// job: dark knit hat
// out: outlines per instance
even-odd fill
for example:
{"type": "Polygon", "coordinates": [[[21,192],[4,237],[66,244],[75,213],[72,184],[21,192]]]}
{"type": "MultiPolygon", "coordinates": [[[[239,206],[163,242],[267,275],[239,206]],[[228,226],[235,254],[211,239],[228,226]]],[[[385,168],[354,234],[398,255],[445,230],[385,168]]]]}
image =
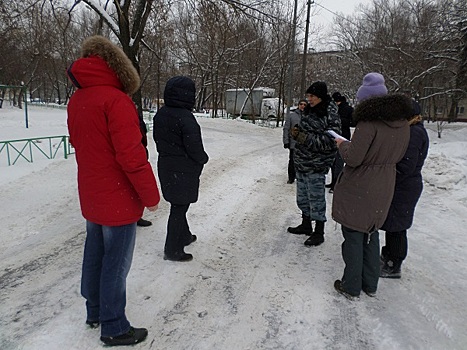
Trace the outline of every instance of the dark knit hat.
{"type": "Polygon", "coordinates": [[[414,100],[412,100],[413,110],[413,115],[420,115],[421,113],[421,108],[418,102],[414,100]]]}
{"type": "Polygon", "coordinates": [[[307,94],[311,94],[321,99],[325,99],[328,93],[327,87],[326,83],[321,81],[316,81],[318,82],[314,82],[306,91],[307,94]]]}
{"type": "Polygon", "coordinates": [[[363,82],[357,92],[357,101],[360,102],[370,97],[375,96],[379,96],[386,95],[388,92],[383,75],[379,73],[372,72],[367,74],[363,79],[363,82]]]}
{"type": "Polygon", "coordinates": [[[332,94],[332,97],[335,102],[345,102],[346,100],[346,98],[342,95],[341,94],[341,93],[337,91],[332,94]]]}

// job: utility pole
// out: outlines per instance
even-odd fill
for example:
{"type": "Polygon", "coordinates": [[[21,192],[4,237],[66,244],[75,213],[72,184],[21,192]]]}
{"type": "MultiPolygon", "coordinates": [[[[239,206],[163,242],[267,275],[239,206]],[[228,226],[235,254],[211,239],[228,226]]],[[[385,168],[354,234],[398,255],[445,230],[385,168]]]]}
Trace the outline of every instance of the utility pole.
{"type": "Polygon", "coordinates": [[[311,4],[315,4],[313,0],[308,0],[307,5],[306,27],[305,29],[304,48],[302,60],[301,80],[300,91],[302,93],[304,93],[305,89],[306,71],[307,55],[308,51],[308,46],[309,26],[310,20],[311,4]]]}
{"type": "Polygon", "coordinates": [[[297,18],[298,0],[295,0],[294,2],[293,25],[291,39],[289,57],[289,78],[287,98],[287,116],[290,112],[290,108],[293,102],[292,98],[293,82],[293,76],[295,56],[295,46],[296,34],[297,18]]]}

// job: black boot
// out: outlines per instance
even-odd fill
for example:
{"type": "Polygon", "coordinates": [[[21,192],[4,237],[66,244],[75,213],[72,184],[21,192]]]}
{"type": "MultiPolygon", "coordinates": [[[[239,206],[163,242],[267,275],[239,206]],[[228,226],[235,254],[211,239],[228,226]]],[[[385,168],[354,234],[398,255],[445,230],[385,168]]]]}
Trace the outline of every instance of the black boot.
{"type": "Polygon", "coordinates": [[[401,268],[402,260],[400,259],[387,259],[389,260],[385,260],[383,265],[380,271],[380,276],[381,278],[385,278],[400,279],[401,277],[401,268]]]}
{"type": "Polygon", "coordinates": [[[314,232],[311,235],[304,243],[307,246],[317,246],[323,243],[324,241],[324,221],[316,221],[316,224],[314,232]]]}
{"type": "Polygon", "coordinates": [[[305,216],[302,216],[302,223],[296,227],[288,227],[287,231],[293,234],[300,234],[311,235],[313,231],[310,218],[305,216]]]}

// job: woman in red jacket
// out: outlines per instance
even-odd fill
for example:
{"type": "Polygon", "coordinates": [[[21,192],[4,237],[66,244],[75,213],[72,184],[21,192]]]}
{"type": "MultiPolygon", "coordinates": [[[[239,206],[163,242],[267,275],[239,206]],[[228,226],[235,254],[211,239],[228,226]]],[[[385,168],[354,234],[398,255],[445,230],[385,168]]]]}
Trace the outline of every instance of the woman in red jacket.
{"type": "Polygon", "coordinates": [[[141,133],[137,111],[129,95],[138,89],[140,82],[137,71],[122,50],[102,36],[94,36],[85,40],[82,46],[82,56],[71,65],[67,72],[70,79],[78,89],[71,98],[68,107],[68,127],[71,143],[75,149],[78,172],[78,188],[82,213],[87,222],[87,233],[83,262],[81,292],[86,301],[87,317],[86,323],[95,328],[101,323],[101,340],[107,345],[128,345],[143,341],[147,335],[147,329],[131,327],[125,315],[126,295],[126,278],[130,269],[135,242],[136,224],[141,217],[145,207],[152,211],[156,211],[160,197],[154,174],[146,156],[145,149],[141,142],[141,133]]]}

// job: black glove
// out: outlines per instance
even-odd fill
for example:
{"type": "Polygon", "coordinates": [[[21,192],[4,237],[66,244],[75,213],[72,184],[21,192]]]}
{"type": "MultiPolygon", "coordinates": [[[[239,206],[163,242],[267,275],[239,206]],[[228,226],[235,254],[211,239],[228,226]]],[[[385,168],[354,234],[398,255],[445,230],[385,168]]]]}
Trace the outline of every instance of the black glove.
{"type": "Polygon", "coordinates": [[[291,148],[290,147],[289,143],[285,143],[287,144],[284,144],[284,148],[287,149],[291,148]]]}

